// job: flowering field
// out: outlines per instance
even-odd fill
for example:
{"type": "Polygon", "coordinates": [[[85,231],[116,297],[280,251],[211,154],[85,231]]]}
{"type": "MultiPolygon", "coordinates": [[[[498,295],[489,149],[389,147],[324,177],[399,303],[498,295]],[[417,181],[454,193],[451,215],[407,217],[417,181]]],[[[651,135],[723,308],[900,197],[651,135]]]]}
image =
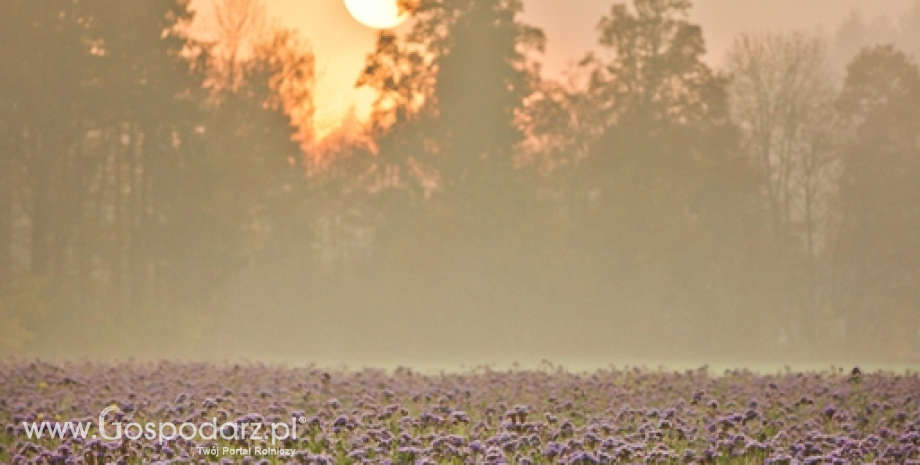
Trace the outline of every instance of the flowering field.
{"type": "Polygon", "coordinates": [[[0,365],[0,462],[7,463],[401,463],[862,463],[907,463],[920,460],[920,423],[917,398],[920,394],[918,374],[833,369],[822,372],[758,375],[742,370],[714,374],[703,368],[679,372],[632,368],[573,373],[552,367],[532,371],[479,369],[455,374],[418,374],[408,369],[339,371],[257,364],[219,365],[202,363],[54,364],[34,362],[0,365]],[[50,438],[53,428],[65,438],[50,438]]]}

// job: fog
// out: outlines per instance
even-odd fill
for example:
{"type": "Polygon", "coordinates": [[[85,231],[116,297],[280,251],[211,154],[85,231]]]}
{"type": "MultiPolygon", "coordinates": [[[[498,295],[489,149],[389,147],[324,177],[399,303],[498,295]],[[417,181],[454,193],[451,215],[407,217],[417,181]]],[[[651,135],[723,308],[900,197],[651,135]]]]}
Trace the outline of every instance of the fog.
{"type": "Polygon", "coordinates": [[[184,2],[17,2],[0,22],[0,240],[0,356],[21,359],[255,360],[299,364],[459,369],[486,364],[535,367],[550,364],[580,369],[625,365],[782,367],[861,363],[906,367],[920,360],[920,150],[920,71],[917,66],[920,3],[891,5],[891,24],[841,14],[826,34],[807,27],[745,30],[715,39],[724,59],[713,60],[706,28],[736,16],[715,14],[713,2],[692,6],[649,0],[602,3],[589,48],[553,45],[555,26],[542,29],[516,2],[495,0],[420,0],[407,27],[380,34],[361,71],[347,79],[376,96],[368,122],[351,113],[329,135],[315,131],[320,54],[300,32],[276,25],[258,0],[217,1],[211,20],[192,29],[193,13],[184,2]],[[542,68],[547,44],[556,56],[570,49],[568,79],[542,68]]]}

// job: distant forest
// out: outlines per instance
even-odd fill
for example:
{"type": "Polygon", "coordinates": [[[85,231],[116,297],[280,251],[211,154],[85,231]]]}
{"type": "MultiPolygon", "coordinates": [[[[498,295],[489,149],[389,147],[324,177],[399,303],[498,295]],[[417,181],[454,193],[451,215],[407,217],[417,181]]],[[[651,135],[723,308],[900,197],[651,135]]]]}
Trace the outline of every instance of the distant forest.
{"type": "Polygon", "coordinates": [[[540,57],[549,36],[521,20],[522,0],[413,0],[414,19],[405,33],[382,31],[354,84],[377,91],[370,121],[350,120],[326,138],[312,132],[317,67],[309,42],[296,31],[276,26],[258,0],[219,0],[196,20],[187,0],[12,0],[5,2],[0,54],[0,354],[74,357],[136,355],[228,357],[259,353],[328,356],[350,351],[400,357],[408,347],[436,356],[506,354],[697,356],[737,355],[768,358],[849,356],[902,361],[920,355],[920,1],[895,24],[873,23],[854,15],[829,39],[794,30],[740,35],[717,70],[707,62],[703,29],[689,20],[690,0],[615,1],[596,25],[597,49],[578,58],[566,81],[541,75],[540,57]]]}

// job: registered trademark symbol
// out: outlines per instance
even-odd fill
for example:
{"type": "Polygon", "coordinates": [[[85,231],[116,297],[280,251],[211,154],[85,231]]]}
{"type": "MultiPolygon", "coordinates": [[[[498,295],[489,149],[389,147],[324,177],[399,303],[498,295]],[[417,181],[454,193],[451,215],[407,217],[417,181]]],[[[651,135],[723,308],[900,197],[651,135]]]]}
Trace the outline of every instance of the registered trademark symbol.
{"type": "Polygon", "coordinates": [[[305,424],[307,421],[306,417],[305,416],[301,416],[298,418],[298,422],[301,424],[305,424]]]}

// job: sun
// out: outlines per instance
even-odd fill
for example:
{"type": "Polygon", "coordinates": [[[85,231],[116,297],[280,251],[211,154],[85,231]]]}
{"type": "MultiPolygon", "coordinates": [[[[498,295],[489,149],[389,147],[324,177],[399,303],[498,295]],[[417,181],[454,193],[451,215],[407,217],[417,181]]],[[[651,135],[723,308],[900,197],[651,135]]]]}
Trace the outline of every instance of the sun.
{"type": "Polygon", "coordinates": [[[400,12],[397,4],[398,0],[344,0],[346,7],[353,17],[359,22],[369,27],[377,29],[389,29],[397,26],[407,19],[409,16],[408,12],[400,12]]]}

